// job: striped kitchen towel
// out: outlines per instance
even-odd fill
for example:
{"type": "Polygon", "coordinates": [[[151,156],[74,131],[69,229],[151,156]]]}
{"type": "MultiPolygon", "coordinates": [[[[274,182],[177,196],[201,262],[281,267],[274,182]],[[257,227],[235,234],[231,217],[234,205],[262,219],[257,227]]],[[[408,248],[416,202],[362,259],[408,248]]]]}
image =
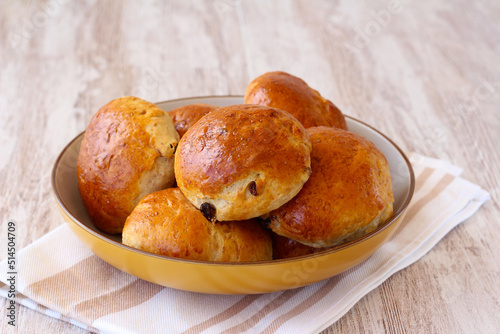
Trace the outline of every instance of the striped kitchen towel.
{"type": "MultiPolygon", "coordinates": [[[[359,300],[393,274],[415,262],[430,250],[453,228],[476,212],[481,205],[490,198],[489,194],[478,186],[459,177],[461,169],[444,161],[413,154],[411,159],[416,179],[416,189],[405,219],[392,238],[368,259],[350,270],[334,277],[308,286],[287,291],[257,295],[210,295],[187,292],[159,286],[136,278],[118,270],[99,259],[74,236],[65,223],[27,247],[18,252],[15,302],[61,320],[66,321],[90,331],[104,333],[257,333],[316,333],[326,328],[340,318],[359,300]]],[[[0,295],[8,299],[11,287],[7,278],[7,264],[5,260],[0,265],[0,295]]]]}

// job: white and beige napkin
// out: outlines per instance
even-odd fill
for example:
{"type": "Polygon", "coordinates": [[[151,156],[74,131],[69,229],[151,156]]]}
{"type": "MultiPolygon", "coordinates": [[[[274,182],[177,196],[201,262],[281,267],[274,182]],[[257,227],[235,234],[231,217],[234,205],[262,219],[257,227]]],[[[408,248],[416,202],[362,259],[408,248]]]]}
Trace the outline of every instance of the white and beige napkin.
{"type": "MultiPolygon", "coordinates": [[[[394,236],[369,259],[344,273],[312,285],[287,291],[258,295],[210,295],[187,292],[163,287],[141,280],[118,270],[99,259],[74,236],[65,223],[27,247],[19,251],[17,257],[16,302],[52,317],[66,321],[88,330],[103,333],[290,333],[317,333],[339,319],[358,301],[394,273],[408,266],[423,256],[453,228],[473,214],[489,198],[489,194],[478,186],[459,177],[461,169],[445,161],[433,159],[413,154],[411,159],[416,179],[416,190],[406,218],[394,236]]],[[[5,259],[0,265],[0,295],[7,299],[10,287],[7,283],[7,267],[5,259]]]]}

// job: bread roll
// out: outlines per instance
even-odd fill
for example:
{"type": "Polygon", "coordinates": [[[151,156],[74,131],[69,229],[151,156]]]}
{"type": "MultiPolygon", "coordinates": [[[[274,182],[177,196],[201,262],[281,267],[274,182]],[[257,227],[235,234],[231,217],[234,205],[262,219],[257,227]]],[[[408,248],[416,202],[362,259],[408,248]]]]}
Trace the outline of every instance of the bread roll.
{"type": "Polygon", "coordinates": [[[302,123],[305,128],[320,126],[330,126],[347,130],[347,125],[343,114],[332,102],[322,97],[319,92],[313,89],[305,82],[301,79],[284,72],[275,71],[266,73],[254,79],[247,87],[244,102],[250,104],[258,104],[273,107],[284,110],[290,113],[302,123]]]}
{"type": "Polygon", "coordinates": [[[121,232],[126,219],[143,196],[149,193],[172,186],[175,180],[174,171],[174,154],[179,138],[169,114],[151,103],[135,97],[128,96],[113,100],[101,108],[92,118],[85,133],[78,156],[77,169],[79,190],[84,204],[94,225],[102,231],[113,234],[121,232]]]}
{"type": "Polygon", "coordinates": [[[300,123],[287,112],[270,107],[253,105],[234,105],[215,110],[206,115],[191,127],[180,141],[176,154],[175,169],[177,184],[187,198],[212,221],[244,220],[260,216],[284,204],[299,192],[310,173],[310,154],[311,146],[308,134],[300,123]]]}
{"type": "Polygon", "coordinates": [[[168,188],[148,195],[140,202],[127,219],[123,230],[122,239],[123,244],[149,252],[179,258],[206,261],[239,262],[256,261],[272,260],[272,243],[268,232],[260,226],[257,220],[249,220],[241,222],[227,222],[213,223],[207,220],[200,211],[189,202],[178,188],[168,188]]]}
{"type": "Polygon", "coordinates": [[[202,117],[206,114],[220,107],[201,103],[196,103],[177,108],[172,110],[168,112],[174,123],[175,128],[179,134],[180,138],[184,135],[187,130],[202,117]]]}
{"type": "Polygon", "coordinates": [[[312,247],[327,247],[334,246],[360,236],[373,230],[392,215],[394,201],[389,167],[386,158],[370,141],[356,134],[344,130],[328,127],[308,128],[312,143],[311,162],[312,172],[311,176],[297,196],[287,203],[269,214],[269,227],[276,233],[312,247]]]}

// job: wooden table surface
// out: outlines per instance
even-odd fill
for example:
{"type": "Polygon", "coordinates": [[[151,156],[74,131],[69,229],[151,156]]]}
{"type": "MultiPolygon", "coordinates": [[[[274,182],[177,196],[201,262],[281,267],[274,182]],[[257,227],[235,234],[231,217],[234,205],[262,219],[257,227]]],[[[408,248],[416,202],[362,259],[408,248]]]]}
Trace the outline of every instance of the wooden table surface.
{"type": "MultiPolygon", "coordinates": [[[[475,215],[449,233],[435,248],[419,261],[394,275],[360,301],[343,317],[324,332],[407,333],[492,333],[500,329],[500,262],[499,205],[500,61],[500,1],[257,1],[242,0],[188,1],[73,1],[65,0],[31,1],[0,0],[0,149],[1,233],[6,235],[8,219],[17,223],[17,249],[23,248],[63,223],[51,193],[50,179],[52,166],[63,146],[84,129],[98,108],[114,98],[133,94],[152,102],[191,96],[241,94],[253,78],[267,71],[282,70],[300,77],[340,107],[345,114],[361,119],[388,135],[404,150],[447,160],[463,168],[463,177],[487,189],[493,197],[475,215]]],[[[84,331],[72,325],[46,316],[21,306],[17,320],[18,333],[78,333],[84,331]]],[[[9,330],[6,320],[6,301],[1,299],[1,333],[9,330]]]]}

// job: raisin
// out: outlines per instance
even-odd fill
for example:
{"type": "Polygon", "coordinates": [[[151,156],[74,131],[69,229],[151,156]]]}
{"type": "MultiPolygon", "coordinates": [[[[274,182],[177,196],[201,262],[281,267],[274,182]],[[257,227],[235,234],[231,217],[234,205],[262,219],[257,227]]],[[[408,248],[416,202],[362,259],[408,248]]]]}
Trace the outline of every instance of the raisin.
{"type": "Polygon", "coordinates": [[[255,181],[251,181],[248,186],[249,188],[250,193],[254,196],[257,196],[258,195],[256,187],[256,183],[255,181]]]}
{"type": "Polygon", "coordinates": [[[216,218],[216,209],[210,203],[206,202],[200,206],[200,210],[204,217],[211,222],[217,222],[216,218]]]}

